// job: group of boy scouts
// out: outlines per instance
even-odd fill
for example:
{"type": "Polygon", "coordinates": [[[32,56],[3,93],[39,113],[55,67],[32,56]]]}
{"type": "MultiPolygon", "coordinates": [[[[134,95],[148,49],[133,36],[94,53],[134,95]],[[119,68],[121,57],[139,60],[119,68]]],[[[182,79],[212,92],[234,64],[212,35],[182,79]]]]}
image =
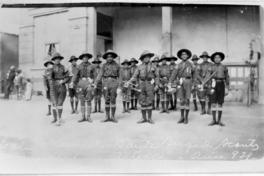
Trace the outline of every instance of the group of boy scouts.
{"type": "Polygon", "coordinates": [[[221,120],[225,95],[228,95],[229,85],[228,68],[221,63],[225,57],[224,53],[220,52],[215,52],[210,56],[207,52],[203,52],[200,56],[192,55],[191,51],[187,49],[182,49],[177,52],[177,57],[171,56],[166,53],[159,57],[153,53],[145,51],[140,55],[139,60],[132,58],[130,60],[124,59],[120,66],[115,60],[119,55],[111,50],[106,51],[102,56],[98,56],[90,62],[93,57],[89,52],[82,53],[78,58],[74,56],[70,57],[69,61],[71,66],[67,68],[60,63],[63,58],[59,53],[54,53],[51,59],[47,59],[44,64],[45,68],[44,78],[44,82],[47,98],[49,102],[48,107],[48,115],[53,115],[53,122],[61,126],[61,121],[64,103],[68,88],[72,113],[78,113],[78,102],[80,101],[81,118],[78,122],[92,122],[91,116],[92,104],[94,100],[94,113],[103,113],[101,106],[101,99],[103,94],[105,101],[105,119],[101,122],[118,122],[115,116],[116,108],[117,88],[121,88],[123,107],[123,113],[130,113],[130,110],[137,110],[137,102],[141,107],[142,119],[137,123],[149,123],[154,124],[152,117],[152,110],[160,110],[160,113],[167,113],[177,110],[177,100],[179,99],[180,118],[178,123],[187,124],[190,108],[191,95],[194,105],[194,111],[198,111],[197,100],[199,100],[201,105],[201,115],[208,114],[212,114],[212,121],[209,126],[217,125],[224,126],[221,120]],[[102,61],[99,59],[102,58],[107,62],[101,65],[102,61]],[[178,59],[182,60],[179,64],[175,64],[178,59]],[[78,60],[82,60],[81,64],[77,65],[78,60]],[[200,58],[202,59],[202,63],[198,64],[200,58]],[[188,61],[191,57],[192,62],[188,61]],[[137,64],[141,61],[140,65],[137,64]]]}

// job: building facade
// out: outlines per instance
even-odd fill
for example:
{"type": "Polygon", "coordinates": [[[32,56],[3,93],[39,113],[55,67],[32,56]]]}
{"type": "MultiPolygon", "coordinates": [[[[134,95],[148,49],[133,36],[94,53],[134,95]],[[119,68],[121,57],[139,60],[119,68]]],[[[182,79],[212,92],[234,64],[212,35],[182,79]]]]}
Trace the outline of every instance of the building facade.
{"type": "Polygon", "coordinates": [[[119,55],[121,60],[133,57],[138,58],[142,51],[147,49],[160,55],[164,52],[168,52],[173,55],[176,55],[177,51],[182,48],[188,48],[195,54],[199,54],[206,50],[210,53],[217,51],[221,51],[226,53],[225,63],[241,63],[249,58],[250,48],[250,43],[254,40],[261,38],[261,10],[259,6],[207,5],[177,5],[173,6],[133,7],[126,6],[124,7],[96,7],[56,8],[39,8],[25,9],[22,16],[23,18],[20,28],[19,51],[19,64],[22,69],[35,80],[35,87],[41,90],[41,77],[43,70],[43,64],[44,58],[54,50],[59,51],[66,59],[63,61],[66,65],[69,57],[73,55],[79,56],[83,50],[87,50],[96,55],[103,52],[109,48],[115,50],[119,55]]]}

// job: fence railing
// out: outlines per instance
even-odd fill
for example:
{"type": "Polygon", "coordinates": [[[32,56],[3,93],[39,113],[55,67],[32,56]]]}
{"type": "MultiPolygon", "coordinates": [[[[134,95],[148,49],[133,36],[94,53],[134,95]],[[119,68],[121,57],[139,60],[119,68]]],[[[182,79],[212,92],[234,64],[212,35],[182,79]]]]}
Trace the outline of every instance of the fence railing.
{"type": "Polygon", "coordinates": [[[238,94],[232,96],[239,96],[241,97],[236,97],[230,100],[233,101],[242,101],[248,105],[248,106],[258,101],[259,87],[259,70],[258,65],[252,65],[244,63],[228,63],[226,64],[225,64],[228,68],[229,73],[230,77],[230,85],[231,91],[236,92],[241,92],[238,94]]]}

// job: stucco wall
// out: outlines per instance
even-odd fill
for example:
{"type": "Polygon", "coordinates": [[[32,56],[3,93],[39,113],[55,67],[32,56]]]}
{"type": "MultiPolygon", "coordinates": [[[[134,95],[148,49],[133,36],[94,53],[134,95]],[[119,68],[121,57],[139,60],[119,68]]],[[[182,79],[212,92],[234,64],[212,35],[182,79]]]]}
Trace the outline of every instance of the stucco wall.
{"type": "MultiPolygon", "coordinates": [[[[206,49],[210,53],[217,51],[222,51],[226,53],[227,57],[226,62],[241,62],[249,56],[249,41],[259,36],[259,26],[258,11],[256,7],[224,6],[180,6],[176,7],[173,7],[172,46],[174,56],[180,48],[190,48],[194,53],[199,54],[206,49]]],[[[158,54],[162,54],[161,45],[161,8],[130,8],[118,8],[114,14],[114,22],[113,37],[114,49],[120,54],[121,58],[138,57],[143,50],[148,49],[158,54]]]]}
{"type": "Polygon", "coordinates": [[[118,53],[122,59],[134,57],[138,58],[142,51],[147,49],[153,52],[160,53],[161,45],[160,47],[161,33],[161,7],[151,8],[144,7],[140,8],[132,8],[126,7],[128,8],[121,8],[117,10],[114,17],[113,38],[113,47],[118,53]]]}

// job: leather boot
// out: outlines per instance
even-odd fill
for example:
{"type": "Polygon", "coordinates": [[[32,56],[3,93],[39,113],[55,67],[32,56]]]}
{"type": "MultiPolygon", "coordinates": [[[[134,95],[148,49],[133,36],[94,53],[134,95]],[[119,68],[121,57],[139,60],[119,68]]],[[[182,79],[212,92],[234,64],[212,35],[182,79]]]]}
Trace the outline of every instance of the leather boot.
{"type": "Polygon", "coordinates": [[[201,108],[202,106],[201,111],[201,115],[202,115],[206,114],[205,109],[205,101],[201,101],[201,108]]]}
{"type": "Polygon", "coordinates": [[[48,105],[48,111],[47,116],[50,116],[51,114],[51,105],[48,105]]]}
{"type": "Polygon", "coordinates": [[[70,101],[72,111],[71,114],[74,114],[75,113],[74,106],[74,102],[72,98],[70,101]]]}
{"type": "Polygon", "coordinates": [[[137,110],[137,101],[139,100],[135,99],[134,100],[134,110],[137,110]]]}
{"type": "Polygon", "coordinates": [[[80,123],[86,121],[85,114],[85,106],[81,106],[81,112],[82,118],[79,120],[77,121],[80,123]]]}
{"type": "Polygon", "coordinates": [[[212,118],[213,118],[211,123],[207,125],[212,126],[217,124],[216,121],[216,111],[212,111],[212,118]]]}
{"type": "Polygon", "coordinates": [[[142,110],[141,111],[142,115],[142,119],[136,123],[138,123],[138,124],[147,122],[146,114],[146,110],[144,109],[142,110]]]}
{"type": "Polygon", "coordinates": [[[105,119],[100,122],[107,122],[111,120],[110,117],[110,109],[109,105],[107,105],[105,106],[106,118],[105,119]]]}
{"type": "Polygon", "coordinates": [[[99,97],[98,102],[98,111],[99,113],[103,113],[103,111],[101,109],[101,99],[99,97]]]}
{"type": "Polygon", "coordinates": [[[78,106],[79,100],[77,98],[75,101],[75,113],[78,114],[78,106]]]}
{"type": "Polygon", "coordinates": [[[111,121],[115,123],[117,123],[118,122],[116,118],[115,119],[115,115],[116,107],[111,107],[111,121]]]}
{"type": "Polygon", "coordinates": [[[130,113],[130,107],[129,109],[130,105],[130,102],[127,102],[127,108],[126,112],[130,113]]]}
{"type": "Polygon", "coordinates": [[[50,123],[55,123],[57,120],[57,112],[54,108],[53,111],[53,121],[50,123]]]}
{"type": "Polygon", "coordinates": [[[91,111],[91,105],[88,105],[87,108],[86,120],[91,123],[92,121],[91,117],[90,119],[91,111]]]}
{"type": "Polygon", "coordinates": [[[188,124],[188,121],[189,109],[185,109],[185,113],[184,124],[188,124]]]}
{"type": "Polygon", "coordinates": [[[181,113],[181,117],[179,121],[177,122],[179,123],[183,123],[184,121],[184,113],[185,109],[180,109],[181,113]]]}
{"type": "Polygon", "coordinates": [[[197,101],[195,100],[193,100],[194,106],[194,111],[197,111],[198,109],[197,105],[197,101]]]}
{"type": "Polygon", "coordinates": [[[152,119],[152,109],[147,109],[148,117],[148,121],[150,124],[154,124],[154,121],[152,119]]]}
{"type": "Polygon", "coordinates": [[[207,114],[211,114],[211,102],[209,100],[208,105],[207,114]]]}
{"type": "Polygon", "coordinates": [[[97,110],[97,104],[98,106],[97,102],[98,102],[96,98],[94,101],[94,109],[93,113],[99,112],[97,110]]]}
{"type": "Polygon", "coordinates": [[[225,124],[221,122],[222,112],[223,111],[218,111],[218,122],[217,123],[221,126],[225,126],[225,124]]]}

